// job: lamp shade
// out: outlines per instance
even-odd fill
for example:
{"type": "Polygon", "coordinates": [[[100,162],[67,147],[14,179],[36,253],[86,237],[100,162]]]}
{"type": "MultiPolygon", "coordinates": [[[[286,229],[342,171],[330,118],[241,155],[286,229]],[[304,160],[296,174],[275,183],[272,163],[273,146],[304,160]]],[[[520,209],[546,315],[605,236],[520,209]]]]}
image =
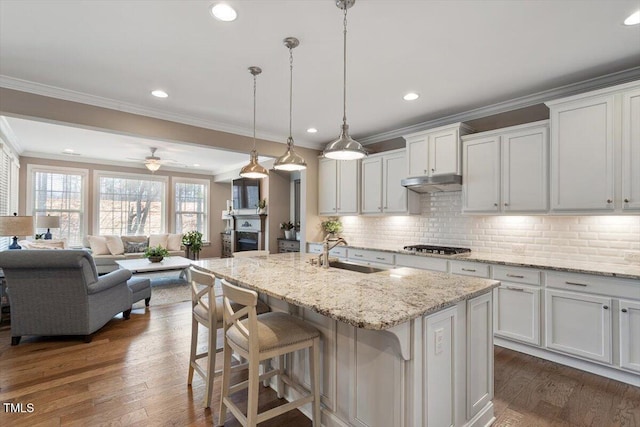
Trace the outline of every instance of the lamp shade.
{"type": "Polygon", "coordinates": [[[37,216],[36,219],[36,224],[38,228],[60,228],[60,217],[58,216],[48,216],[41,215],[43,216],[37,216]]]}
{"type": "Polygon", "coordinates": [[[34,231],[33,222],[33,216],[0,216],[0,236],[28,236],[33,235],[34,231]]]}

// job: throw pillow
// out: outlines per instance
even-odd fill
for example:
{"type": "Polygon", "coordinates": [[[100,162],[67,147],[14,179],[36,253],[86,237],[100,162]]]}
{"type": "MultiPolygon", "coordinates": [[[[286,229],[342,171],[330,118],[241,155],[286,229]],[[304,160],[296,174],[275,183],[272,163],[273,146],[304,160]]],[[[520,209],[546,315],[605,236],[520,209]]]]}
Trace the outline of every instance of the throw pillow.
{"type": "Polygon", "coordinates": [[[65,249],[64,246],[64,242],[60,241],[59,242],[41,243],[32,243],[30,244],[28,249],[32,250],[43,249],[47,250],[56,249],[65,249]]]}
{"type": "Polygon", "coordinates": [[[181,249],[182,239],[183,235],[181,234],[169,234],[167,240],[167,245],[166,249],[169,251],[180,251],[181,249]]]}
{"type": "Polygon", "coordinates": [[[93,256],[100,255],[109,255],[111,254],[107,245],[106,238],[103,236],[87,236],[93,256]]]}
{"type": "Polygon", "coordinates": [[[147,242],[139,242],[125,241],[124,244],[124,252],[127,253],[140,253],[145,251],[148,247],[147,242]]]}
{"type": "Polygon", "coordinates": [[[120,236],[110,235],[106,235],[108,236],[104,236],[106,240],[106,244],[109,250],[112,255],[120,255],[124,254],[124,246],[122,240],[120,236]]]}
{"type": "Polygon", "coordinates": [[[149,247],[154,248],[158,246],[160,246],[164,248],[168,248],[167,247],[168,234],[152,234],[149,238],[149,247]]]}

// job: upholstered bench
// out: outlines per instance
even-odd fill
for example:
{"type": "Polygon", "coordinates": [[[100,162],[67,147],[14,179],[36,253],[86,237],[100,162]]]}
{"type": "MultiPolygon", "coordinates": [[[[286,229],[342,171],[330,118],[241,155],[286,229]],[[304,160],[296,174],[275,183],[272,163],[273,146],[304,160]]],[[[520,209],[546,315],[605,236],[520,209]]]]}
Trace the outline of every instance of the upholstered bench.
{"type": "Polygon", "coordinates": [[[131,289],[132,293],[132,299],[131,303],[133,304],[145,298],[145,306],[149,306],[151,295],[151,290],[150,279],[146,278],[137,278],[133,277],[127,281],[127,286],[131,289]]]}

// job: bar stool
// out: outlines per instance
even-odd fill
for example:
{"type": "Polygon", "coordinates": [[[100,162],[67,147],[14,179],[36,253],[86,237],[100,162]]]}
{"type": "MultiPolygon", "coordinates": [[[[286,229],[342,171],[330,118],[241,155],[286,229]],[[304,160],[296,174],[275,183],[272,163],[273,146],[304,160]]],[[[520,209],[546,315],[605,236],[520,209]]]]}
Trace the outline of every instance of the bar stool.
{"type": "MultiPolygon", "coordinates": [[[[210,407],[214,378],[221,374],[222,370],[215,371],[215,355],[223,350],[217,348],[217,330],[223,326],[223,301],[222,296],[216,297],[215,286],[215,276],[190,267],[189,273],[192,295],[192,325],[190,358],[188,376],[188,385],[192,384],[194,372],[198,373],[206,383],[204,406],[206,408],[210,407]],[[199,324],[209,329],[207,347],[206,351],[197,354],[199,324]],[[207,358],[206,367],[197,361],[203,358],[207,358]],[[215,301],[214,305],[209,303],[215,301]]],[[[269,307],[259,300],[257,310],[261,313],[269,312],[269,307]]],[[[234,370],[241,369],[242,365],[234,366],[234,370]]],[[[239,308],[236,304],[231,304],[239,308]]]]}
{"type": "Polygon", "coordinates": [[[218,425],[224,425],[227,408],[244,427],[253,427],[257,424],[311,402],[313,409],[313,427],[320,427],[320,333],[316,328],[297,318],[286,313],[272,312],[258,315],[256,309],[258,299],[257,292],[232,285],[223,279],[222,284],[224,300],[224,355],[221,399],[218,425]],[[278,363],[279,367],[259,376],[259,361],[277,357],[282,361],[285,354],[301,350],[309,347],[310,382],[312,389],[310,393],[285,375],[283,363],[278,363]],[[300,393],[303,397],[258,414],[258,402],[259,382],[278,375],[278,396],[282,391],[280,385],[282,381],[300,393]],[[231,386],[230,381],[232,350],[248,360],[249,379],[231,386]],[[244,388],[248,388],[247,413],[246,417],[229,396],[244,388]],[[232,301],[244,308],[238,309],[232,305],[232,301]]]}

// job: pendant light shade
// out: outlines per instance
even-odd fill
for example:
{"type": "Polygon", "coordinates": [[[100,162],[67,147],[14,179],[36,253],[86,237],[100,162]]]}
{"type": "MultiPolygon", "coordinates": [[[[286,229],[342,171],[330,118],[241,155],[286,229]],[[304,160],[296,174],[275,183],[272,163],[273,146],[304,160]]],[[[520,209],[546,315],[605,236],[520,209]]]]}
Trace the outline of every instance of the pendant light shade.
{"type": "Polygon", "coordinates": [[[294,147],[294,141],[292,135],[292,92],[293,70],[293,59],[292,50],[299,45],[299,39],[292,37],[288,37],[283,40],[285,46],[289,49],[290,65],[290,100],[289,129],[289,136],[287,140],[287,150],[285,154],[276,159],[274,166],[275,170],[296,171],[306,169],[307,165],[303,157],[296,153],[294,147]]]}
{"type": "Polygon", "coordinates": [[[266,178],[268,175],[268,170],[258,163],[258,154],[256,148],[256,76],[262,72],[261,68],[254,66],[249,67],[249,71],[253,76],[253,147],[250,153],[250,162],[240,170],[240,176],[246,178],[266,178]]]}
{"type": "Polygon", "coordinates": [[[344,36],[343,44],[344,52],[344,62],[343,75],[344,79],[343,92],[343,121],[340,136],[335,141],[328,143],[323,152],[324,156],[331,159],[346,160],[354,160],[362,158],[366,156],[367,152],[361,144],[350,137],[349,132],[349,127],[346,118],[346,74],[347,52],[347,9],[354,5],[355,0],[336,0],[336,6],[344,11],[344,18],[343,22],[344,30],[343,32],[344,36]]]}

